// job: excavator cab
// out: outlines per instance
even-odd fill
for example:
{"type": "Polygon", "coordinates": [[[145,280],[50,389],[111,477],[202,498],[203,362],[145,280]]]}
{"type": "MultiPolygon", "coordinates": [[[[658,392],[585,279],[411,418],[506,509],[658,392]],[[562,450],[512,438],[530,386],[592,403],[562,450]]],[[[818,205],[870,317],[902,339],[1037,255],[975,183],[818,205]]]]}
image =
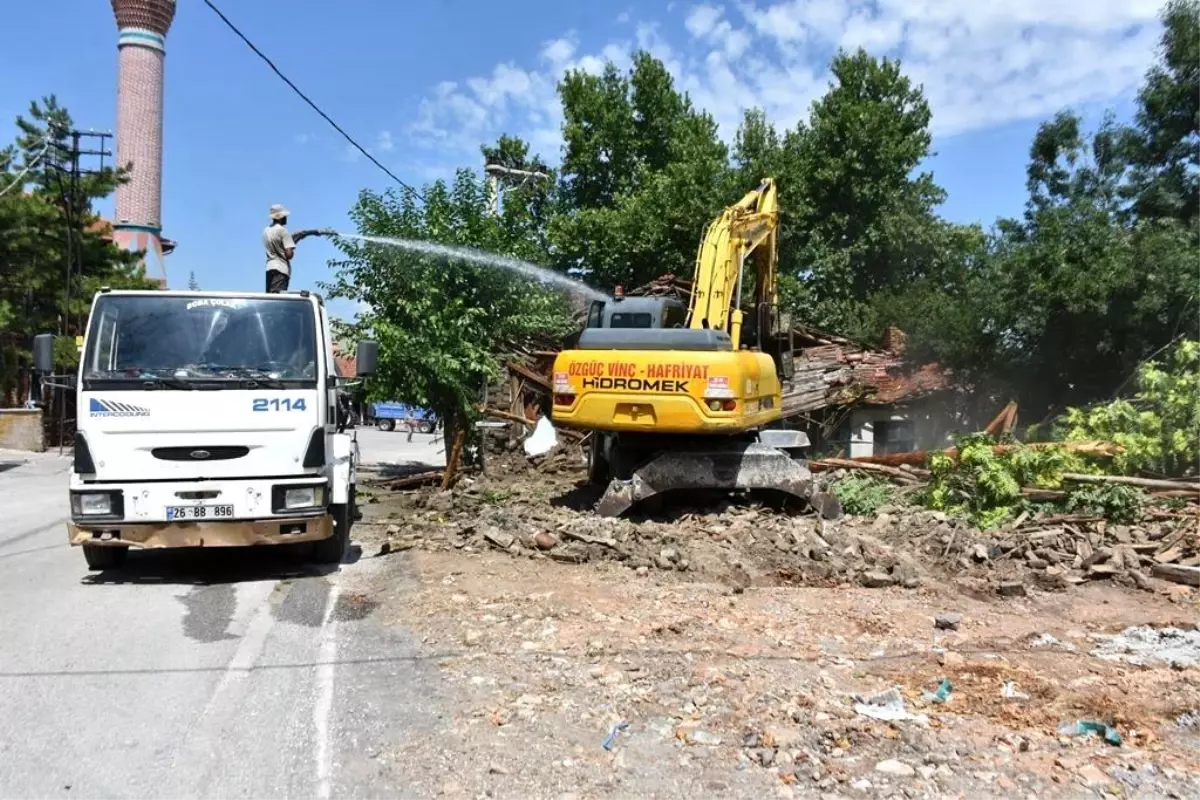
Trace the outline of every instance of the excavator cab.
{"type": "Polygon", "coordinates": [[[687,309],[682,302],[674,298],[660,297],[644,297],[626,298],[618,295],[609,301],[593,301],[590,307],[586,327],[590,329],[601,328],[627,329],[632,328],[652,329],[661,328],[682,328],[686,327],[687,309]]]}
{"type": "MultiPolygon", "coordinates": [[[[610,301],[596,300],[591,303],[585,329],[609,328],[682,329],[687,327],[687,307],[678,299],[671,297],[625,297],[619,291],[610,301]]],[[[790,318],[781,314],[777,304],[763,303],[747,313],[746,323],[742,330],[740,349],[760,350],[770,356],[781,379],[789,382],[794,376],[794,338],[790,318]]]]}
{"type": "Polygon", "coordinates": [[[743,329],[743,345],[763,352],[770,356],[775,364],[777,373],[782,381],[791,381],[794,375],[794,336],[789,316],[781,314],[777,304],[762,303],[749,313],[746,325],[743,329]]]}

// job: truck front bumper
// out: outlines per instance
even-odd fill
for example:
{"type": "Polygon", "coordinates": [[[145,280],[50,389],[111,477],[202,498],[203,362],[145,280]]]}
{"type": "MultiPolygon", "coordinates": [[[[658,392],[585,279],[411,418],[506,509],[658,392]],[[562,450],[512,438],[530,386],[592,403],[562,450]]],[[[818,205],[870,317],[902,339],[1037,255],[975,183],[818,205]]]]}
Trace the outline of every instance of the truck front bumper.
{"type": "Polygon", "coordinates": [[[148,549],[198,547],[221,547],[287,544],[322,540],[334,535],[332,517],[328,514],[318,516],[203,522],[154,522],[150,523],[100,522],[82,524],[70,521],[67,526],[70,545],[127,546],[148,549]]]}
{"type": "Polygon", "coordinates": [[[71,545],[130,546],[141,548],[217,547],[280,544],[321,540],[333,535],[333,525],[328,506],[327,479],[322,476],[266,479],[230,479],[128,483],[85,483],[72,480],[72,516],[66,525],[71,545]],[[113,515],[90,517],[75,507],[75,496],[109,494],[113,515]],[[318,487],[324,496],[316,499],[318,505],[285,509],[281,494],[290,488],[318,487]],[[210,511],[207,519],[169,519],[169,508],[217,505],[230,507],[223,518],[215,518],[210,511]]]}

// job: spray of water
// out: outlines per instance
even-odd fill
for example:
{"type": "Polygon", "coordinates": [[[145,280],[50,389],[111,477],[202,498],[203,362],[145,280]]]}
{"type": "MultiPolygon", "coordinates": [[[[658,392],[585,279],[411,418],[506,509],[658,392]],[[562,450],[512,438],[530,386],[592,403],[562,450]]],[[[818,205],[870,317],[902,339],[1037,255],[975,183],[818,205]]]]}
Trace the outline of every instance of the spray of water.
{"type": "Polygon", "coordinates": [[[338,237],[353,239],[397,247],[413,252],[449,259],[457,259],[484,266],[502,268],[545,284],[553,285],[584,296],[591,300],[607,300],[608,296],[580,282],[553,271],[519,259],[490,253],[472,248],[446,245],[418,240],[339,233],[338,237]]]}

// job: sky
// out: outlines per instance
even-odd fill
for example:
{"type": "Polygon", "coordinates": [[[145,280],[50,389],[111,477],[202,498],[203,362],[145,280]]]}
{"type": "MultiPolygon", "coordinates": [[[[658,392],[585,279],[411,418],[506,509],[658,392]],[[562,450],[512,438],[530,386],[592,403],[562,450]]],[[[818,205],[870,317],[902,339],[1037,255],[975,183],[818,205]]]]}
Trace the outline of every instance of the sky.
{"type": "MultiPolygon", "coordinates": [[[[1022,212],[1028,147],[1039,123],[1068,107],[1096,125],[1107,110],[1127,119],[1160,35],[1158,0],[746,0],[726,3],[528,0],[322,1],[215,0],[222,11],[327,113],[400,178],[418,186],[463,166],[482,168],[479,146],[505,132],[522,136],[552,165],[559,160],[561,114],[554,85],[565,69],[600,70],[606,59],[625,66],[633,49],[645,48],[665,62],[679,86],[719,122],[721,135],[730,141],[745,108],[762,107],[779,129],[794,126],[828,87],[828,59],[842,46],[900,58],[905,73],[922,86],[933,110],[934,155],[926,165],[950,196],[940,212],[951,221],[990,223],[1022,212]]],[[[270,205],[283,202],[292,212],[290,227],[353,229],[347,215],[360,190],[393,187],[391,179],[355,152],[198,0],[181,0],[166,41],[163,235],[179,243],[167,262],[169,286],[183,289],[191,272],[205,290],[259,290],[263,281],[262,232],[270,205]]],[[[0,142],[16,136],[12,120],[34,99],[53,92],[82,129],[115,129],[117,33],[109,3],[41,0],[7,16],[10,22],[39,35],[7,37],[0,61],[0,142]]],[[[329,278],[333,245],[320,239],[301,242],[293,266],[293,290],[329,278]]],[[[332,306],[339,316],[354,310],[343,303],[332,306]]]]}

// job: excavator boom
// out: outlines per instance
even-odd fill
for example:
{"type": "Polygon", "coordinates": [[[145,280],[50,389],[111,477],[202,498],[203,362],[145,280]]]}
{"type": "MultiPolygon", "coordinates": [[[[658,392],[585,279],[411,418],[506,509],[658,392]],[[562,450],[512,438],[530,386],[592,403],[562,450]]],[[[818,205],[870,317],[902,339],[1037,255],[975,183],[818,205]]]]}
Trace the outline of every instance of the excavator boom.
{"type": "Polygon", "coordinates": [[[753,258],[755,263],[756,306],[766,301],[772,306],[777,303],[776,277],[778,208],[777,190],[773,180],[768,179],[728,208],[706,228],[698,253],[687,326],[694,328],[714,328],[728,331],[735,342],[740,342],[742,320],[741,301],[746,259],[753,258]]]}

